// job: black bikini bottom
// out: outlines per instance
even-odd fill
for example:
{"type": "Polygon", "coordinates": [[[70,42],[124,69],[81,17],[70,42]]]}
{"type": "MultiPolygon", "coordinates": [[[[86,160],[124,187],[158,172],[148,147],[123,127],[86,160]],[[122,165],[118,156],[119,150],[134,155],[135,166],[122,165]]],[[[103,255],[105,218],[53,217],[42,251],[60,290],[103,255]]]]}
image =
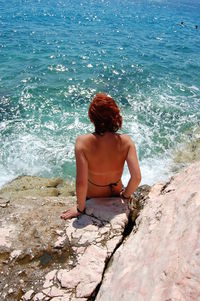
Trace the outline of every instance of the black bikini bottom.
{"type": "Polygon", "coordinates": [[[95,186],[104,188],[105,187],[109,187],[110,189],[111,196],[113,196],[114,189],[112,188],[115,186],[117,186],[121,179],[118,180],[118,181],[105,185],[99,185],[92,182],[88,179],[88,182],[93,185],[95,186]]]}

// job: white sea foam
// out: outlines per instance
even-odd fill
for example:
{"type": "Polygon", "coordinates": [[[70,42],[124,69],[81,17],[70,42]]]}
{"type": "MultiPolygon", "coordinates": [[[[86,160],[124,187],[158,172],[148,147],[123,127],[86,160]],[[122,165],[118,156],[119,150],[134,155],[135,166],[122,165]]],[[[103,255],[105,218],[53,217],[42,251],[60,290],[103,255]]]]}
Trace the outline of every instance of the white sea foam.
{"type": "MultiPolygon", "coordinates": [[[[26,134],[24,133],[10,139],[5,142],[1,151],[0,155],[1,159],[0,174],[0,186],[11,180],[19,175],[39,175],[48,176],[52,177],[55,170],[58,174],[63,164],[70,161],[74,159],[74,143],[70,141],[67,136],[61,141],[50,136],[46,137],[39,137],[35,135],[31,134],[26,134]]],[[[54,125],[50,124],[49,129],[54,125]]]]}
{"type": "Polygon", "coordinates": [[[19,175],[17,174],[11,173],[9,174],[6,170],[2,169],[1,168],[0,177],[0,189],[3,188],[1,187],[11,181],[19,175]]]}
{"type": "MultiPolygon", "coordinates": [[[[172,171],[173,161],[171,157],[164,156],[162,157],[154,157],[143,160],[140,163],[141,175],[142,173],[142,179],[140,185],[146,184],[151,185],[155,184],[156,182],[160,182],[168,180],[172,175],[172,171]]],[[[124,171],[122,179],[124,185],[128,185],[127,184],[129,180],[130,176],[127,165],[125,165],[124,171]]]]}
{"type": "Polygon", "coordinates": [[[58,72],[64,72],[69,70],[68,67],[65,66],[61,64],[59,64],[55,66],[51,65],[47,68],[51,71],[55,71],[54,70],[58,72]]]}
{"type": "Polygon", "coordinates": [[[198,91],[200,90],[199,88],[193,85],[189,87],[189,88],[193,90],[198,91]]]}

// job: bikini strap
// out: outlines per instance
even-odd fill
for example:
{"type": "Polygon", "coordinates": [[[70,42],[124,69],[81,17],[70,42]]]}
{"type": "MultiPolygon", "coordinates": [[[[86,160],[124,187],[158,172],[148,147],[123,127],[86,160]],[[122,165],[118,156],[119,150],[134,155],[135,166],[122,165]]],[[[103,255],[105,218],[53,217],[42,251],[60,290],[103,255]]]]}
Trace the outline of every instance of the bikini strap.
{"type": "Polygon", "coordinates": [[[92,182],[88,179],[88,182],[93,185],[99,187],[109,187],[110,189],[111,195],[112,197],[113,191],[113,186],[117,186],[121,179],[121,178],[116,182],[105,185],[99,185],[92,182]]]}
{"type": "Polygon", "coordinates": [[[88,182],[93,185],[99,187],[104,187],[113,186],[117,186],[121,179],[120,178],[117,182],[109,183],[111,184],[101,185],[94,183],[88,179],[88,182]]]}

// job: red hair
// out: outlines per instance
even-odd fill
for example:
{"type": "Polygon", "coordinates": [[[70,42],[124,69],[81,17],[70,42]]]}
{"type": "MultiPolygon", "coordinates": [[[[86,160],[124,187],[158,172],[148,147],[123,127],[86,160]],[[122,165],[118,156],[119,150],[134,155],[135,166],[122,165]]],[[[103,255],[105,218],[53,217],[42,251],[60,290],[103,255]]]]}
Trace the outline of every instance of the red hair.
{"type": "Polygon", "coordinates": [[[94,98],[90,104],[88,114],[91,121],[94,124],[96,133],[101,135],[108,131],[109,132],[117,132],[120,127],[121,129],[122,123],[122,116],[120,115],[120,111],[117,105],[113,99],[105,94],[101,93],[98,93],[94,98]]]}

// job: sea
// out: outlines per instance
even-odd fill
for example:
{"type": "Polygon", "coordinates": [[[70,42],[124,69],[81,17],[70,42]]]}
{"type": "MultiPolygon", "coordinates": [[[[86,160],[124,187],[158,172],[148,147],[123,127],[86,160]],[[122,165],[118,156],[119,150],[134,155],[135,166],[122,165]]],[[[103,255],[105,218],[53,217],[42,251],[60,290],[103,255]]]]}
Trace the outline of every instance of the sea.
{"type": "MultiPolygon", "coordinates": [[[[20,175],[33,175],[45,177],[61,177],[67,180],[75,180],[75,167],[74,144],[77,136],[95,131],[88,118],[88,107],[91,100],[97,92],[107,93],[115,99],[120,108],[123,118],[123,126],[120,132],[130,135],[135,142],[142,173],[142,183],[151,185],[158,181],[166,181],[180,166],[174,159],[175,153],[188,143],[200,138],[200,0],[194,0],[49,0],[0,0],[0,186],[20,175]]],[[[129,174],[125,165],[123,176],[124,183],[128,182],[129,174]]]]}

